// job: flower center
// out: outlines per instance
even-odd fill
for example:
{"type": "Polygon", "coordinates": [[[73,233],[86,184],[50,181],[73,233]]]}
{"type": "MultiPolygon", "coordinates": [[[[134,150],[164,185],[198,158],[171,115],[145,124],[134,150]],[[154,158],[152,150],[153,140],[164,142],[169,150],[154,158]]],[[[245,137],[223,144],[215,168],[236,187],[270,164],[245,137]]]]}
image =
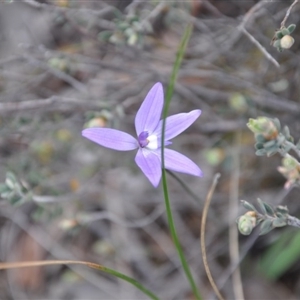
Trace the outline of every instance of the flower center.
{"type": "Polygon", "coordinates": [[[147,131],[142,131],[138,137],[138,142],[141,148],[145,148],[145,147],[149,149],[154,150],[158,149],[158,140],[156,135],[150,135],[149,137],[149,133],[147,131]]]}
{"type": "Polygon", "coordinates": [[[144,148],[145,147],[147,146],[149,142],[147,138],[148,138],[149,135],[148,132],[144,131],[142,132],[141,132],[138,138],[138,140],[140,147],[144,148]]]}

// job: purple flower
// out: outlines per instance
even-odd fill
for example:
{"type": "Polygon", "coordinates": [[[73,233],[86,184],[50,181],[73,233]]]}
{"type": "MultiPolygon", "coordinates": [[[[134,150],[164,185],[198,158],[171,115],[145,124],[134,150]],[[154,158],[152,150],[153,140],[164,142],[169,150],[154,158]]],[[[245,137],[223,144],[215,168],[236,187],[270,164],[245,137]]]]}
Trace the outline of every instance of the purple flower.
{"type": "MultiPolygon", "coordinates": [[[[126,133],[118,130],[107,128],[87,128],[82,131],[82,135],[92,141],[105,147],[121,151],[126,151],[138,149],[135,159],[135,161],[145,175],[150,181],[154,187],[158,186],[162,174],[161,165],[161,145],[162,121],[160,118],[162,112],[164,100],[163,88],[161,83],[156,83],[148,93],[136,115],[135,120],[135,126],[137,139],[126,133]]],[[[170,116],[166,118],[165,137],[165,146],[170,145],[170,140],[178,135],[190,126],[201,114],[201,110],[194,110],[188,113],[182,113],[170,116]]],[[[198,166],[187,157],[171,149],[164,148],[164,156],[165,168],[170,170],[184,173],[196,176],[202,176],[202,172],[198,166]]]]}

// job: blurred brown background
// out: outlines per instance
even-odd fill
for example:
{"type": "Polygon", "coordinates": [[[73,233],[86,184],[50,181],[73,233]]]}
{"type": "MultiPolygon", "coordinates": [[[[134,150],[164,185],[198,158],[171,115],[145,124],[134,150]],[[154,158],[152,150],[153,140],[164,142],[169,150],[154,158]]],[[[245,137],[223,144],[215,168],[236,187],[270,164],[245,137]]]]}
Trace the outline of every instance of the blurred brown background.
{"type": "MultiPolygon", "coordinates": [[[[178,46],[186,25],[193,21],[194,28],[178,78],[169,113],[173,114],[200,108],[203,114],[189,129],[173,141],[172,148],[180,151],[197,163],[205,174],[202,179],[177,174],[200,199],[192,199],[175,179],[168,176],[169,189],[175,221],[180,239],[204,299],[215,299],[203,267],[199,241],[199,230],[204,201],[214,174],[220,172],[221,178],[212,200],[207,223],[207,242],[208,260],[213,276],[226,299],[235,299],[231,274],[235,264],[229,256],[229,245],[238,241],[229,239],[229,226],[234,224],[238,214],[233,214],[237,206],[241,213],[245,212],[238,202],[242,199],[254,203],[257,197],[273,205],[281,203],[288,206],[292,215],[299,215],[299,190],[283,191],[285,179],[276,171],[281,157],[255,157],[253,134],[246,127],[249,118],[260,116],[276,117],[289,128],[296,141],[300,136],[300,68],[299,51],[300,35],[297,27],[294,33],[295,43],[290,50],[280,53],[269,44],[293,1],[104,1],[64,0],[50,1],[19,0],[0,3],[0,181],[4,183],[7,171],[13,172],[18,182],[23,184],[24,194],[0,201],[0,260],[15,261],[52,259],[76,259],[96,262],[115,269],[135,278],[163,299],[193,299],[170,236],[164,209],[162,188],[154,189],[135,164],[133,151],[123,153],[103,148],[81,137],[81,130],[86,124],[113,127],[134,134],[134,116],[150,87],[160,80],[166,89],[178,46]]],[[[246,299],[300,299],[300,248],[299,233],[294,228],[281,228],[259,238],[256,231],[246,238],[239,235],[242,285],[246,299]]],[[[146,296],[125,282],[83,267],[54,266],[2,272],[0,276],[0,299],[146,299],[146,296]]],[[[286,24],[299,23],[299,3],[293,9],[286,24]]]]}

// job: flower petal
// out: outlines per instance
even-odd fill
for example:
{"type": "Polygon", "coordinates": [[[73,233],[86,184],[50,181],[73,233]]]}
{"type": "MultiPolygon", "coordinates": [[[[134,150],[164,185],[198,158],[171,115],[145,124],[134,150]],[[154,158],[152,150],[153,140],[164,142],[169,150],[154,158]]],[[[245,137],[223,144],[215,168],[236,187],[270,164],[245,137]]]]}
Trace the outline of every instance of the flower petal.
{"type": "Polygon", "coordinates": [[[136,155],[135,160],[136,164],[139,166],[142,171],[152,184],[155,187],[157,187],[160,181],[161,176],[162,172],[161,167],[161,162],[159,156],[152,151],[151,151],[144,148],[143,149],[139,149],[136,155]]]}
{"type": "Polygon", "coordinates": [[[122,151],[126,151],[131,150],[138,148],[138,143],[136,139],[130,135],[124,132],[118,130],[107,128],[87,128],[82,131],[82,136],[86,137],[88,139],[102,146],[116,150],[122,151]]]}
{"type": "Polygon", "coordinates": [[[137,113],[135,119],[135,124],[136,132],[139,137],[140,132],[147,131],[150,135],[158,125],[163,107],[164,99],[163,89],[162,84],[158,82],[151,89],[148,93],[137,113]]]}
{"type": "Polygon", "coordinates": [[[203,174],[201,170],[195,163],[185,156],[173,150],[165,148],[164,151],[165,164],[165,168],[174,171],[179,172],[201,177],[203,176],[203,174]]]}
{"type": "MultiPolygon", "coordinates": [[[[175,137],[185,130],[186,129],[200,116],[201,112],[201,110],[194,110],[188,113],[182,113],[173,115],[166,118],[165,140],[169,140],[175,137]]],[[[154,133],[155,134],[157,135],[158,139],[161,139],[162,124],[162,120],[161,120],[154,133]]]]}

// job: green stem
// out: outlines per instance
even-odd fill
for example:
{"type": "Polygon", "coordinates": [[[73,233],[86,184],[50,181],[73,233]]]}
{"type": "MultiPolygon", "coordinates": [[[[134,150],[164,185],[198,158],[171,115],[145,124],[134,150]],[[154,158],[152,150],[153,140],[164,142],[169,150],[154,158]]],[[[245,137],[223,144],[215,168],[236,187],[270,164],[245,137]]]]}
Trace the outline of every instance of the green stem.
{"type": "Polygon", "coordinates": [[[103,267],[101,268],[97,267],[93,267],[115,276],[121,279],[130,283],[134,286],[140,290],[151,299],[155,300],[159,300],[159,298],[149,290],[147,289],[135,279],[128,276],[124,274],[109,268],[101,266],[103,267]]]}
{"type": "Polygon", "coordinates": [[[192,289],[195,296],[197,300],[201,299],[200,293],[195,282],[186,259],[183,252],[177,233],[175,226],[171,209],[170,199],[169,198],[167,184],[165,167],[164,154],[165,124],[166,119],[172,95],[173,95],[174,87],[179,69],[186,49],[187,44],[190,38],[192,31],[192,26],[190,23],[187,27],[184,33],[183,37],[179,46],[176,58],[173,68],[168,87],[166,94],[163,116],[161,147],[162,175],[162,180],[165,203],[167,216],[171,235],[183,268],[192,289]]]}
{"type": "Polygon", "coordinates": [[[160,300],[158,297],[133,278],[126,275],[117,271],[106,267],[102,265],[91,262],[82,261],[66,260],[46,260],[42,261],[29,261],[4,263],[0,263],[0,270],[11,269],[15,269],[41,266],[54,265],[84,265],[91,268],[108,273],[123,280],[128,282],[140,290],[152,300],[160,300]]]}

